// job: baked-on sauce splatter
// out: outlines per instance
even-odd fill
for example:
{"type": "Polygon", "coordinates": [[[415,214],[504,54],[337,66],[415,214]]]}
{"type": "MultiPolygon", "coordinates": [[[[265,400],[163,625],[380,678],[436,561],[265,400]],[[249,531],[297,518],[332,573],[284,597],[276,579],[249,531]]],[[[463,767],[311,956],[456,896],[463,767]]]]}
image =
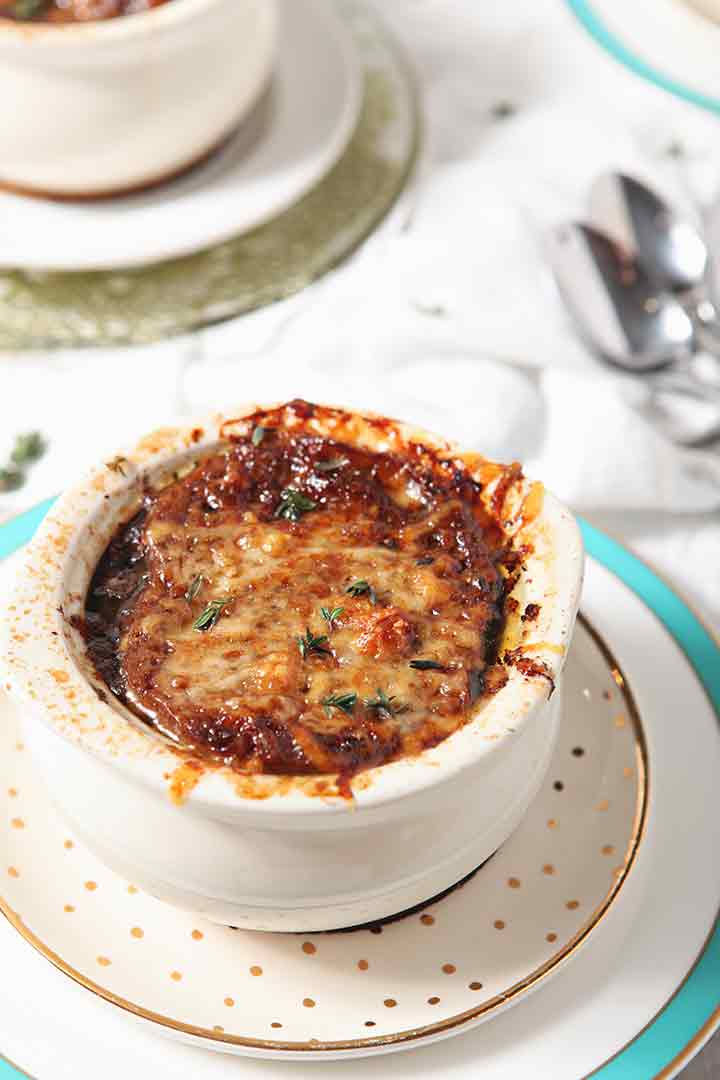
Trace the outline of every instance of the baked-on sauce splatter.
{"type": "Polygon", "coordinates": [[[342,441],[343,423],[337,423],[338,441],[313,433],[311,420],[351,415],[297,401],[253,416],[223,450],[199,461],[190,472],[158,490],[146,490],[140,511],[117,531],[96,570],[87,595],[85,632],[93,664],[114,693],[150,724],[202,759],[225,763],[243,773],[308,774],[335,773],[344,781],[359,771],[437,744],[468,720],[479,697],[496,691],[508,678],[497,657],[505,601],[517,578],[521,556],[481,501],[481,487],[460,460],[415,443],[396,440],[394,452],[378,452],[342,441]]]}

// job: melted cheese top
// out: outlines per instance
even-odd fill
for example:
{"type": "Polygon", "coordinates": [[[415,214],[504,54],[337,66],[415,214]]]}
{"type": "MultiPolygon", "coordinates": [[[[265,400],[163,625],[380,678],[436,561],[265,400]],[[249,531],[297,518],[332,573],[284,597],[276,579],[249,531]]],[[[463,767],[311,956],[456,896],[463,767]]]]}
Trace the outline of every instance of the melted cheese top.
{"type": "Polygon", "coordinates": [[[281,415],[264,416],[250,434],[196,465],[190,473],[147,497],[140,513],[118,532],[99,566],[89,591],[87,616],[90,653],[114,692],[150,723],[189,749],[247,772],[352,774],[396,757],[415,754],[445,738],[468,719],[479,696],[497,689],[506,677],[495,656],[506,596],[513,583],[513,558],[500,527],[481,506],[479,486],[457,462],[444,461],[428,448],[408,446],[404,452],[379,453],[283,426],[281,415]]]}

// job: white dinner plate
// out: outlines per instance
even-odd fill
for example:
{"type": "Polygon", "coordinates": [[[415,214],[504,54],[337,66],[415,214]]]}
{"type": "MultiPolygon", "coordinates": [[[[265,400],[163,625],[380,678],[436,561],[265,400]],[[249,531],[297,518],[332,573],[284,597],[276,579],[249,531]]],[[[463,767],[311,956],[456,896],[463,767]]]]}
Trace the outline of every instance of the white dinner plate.
{"type": "MultiPolygon", "coordinates": [[[[568,685],[568,705],[579,717],[578,696],[589,703],[578,755],[570,720],[531,826],[535,845],[519,840],[523,869],[510,868],[515,837],[462,889],[429,908],[433,923],[415,916],[384,928],[382,935],[240,935],[184,922],[187,918],[133,892],[98,866],[87,879],[89,857],[60,829],[42,889],[18,888],[32,869],[39,795],[5,792],[5,844],[14,844],[0,893],[6,901],[13,886],[28,918],[0,924],[0,956],[6,977],[0,981],[0,1050],[38,1079],[142,1076],[279,1080],[322,1067],[245,1059],[233,1061],[201,1047],[258,1020],[260,1000],[284,1010],[269,1033],[270,1040],[294,1033],[321,1039],[330,1028],[353,1021],[353,1004],[373,1005],[374,1028],[392,1037],[402,1015],[461,1008],[522,958],[536,927],[559,936],[591,917],[593,928],[571,962],[555,964],[556,978],[536,980],[537,993],[520,993],[515,1008],[471,1016],[440,1029],[354,1049],[372,1055],[434,1039],[444,1040],[387,1059],[329,1062],[321,1068],[328,1080],[424,1076],[453,1080],[513,1080],[577,1080],[592,1073],[607,1080],[673,1077],[719,1022],[720,932],[712,931],[720,904],[719,811],[720,731],[708,693],[720,700],[719,650],[692,614],[663,583],[616,544],[585,526],[591,555],[582,609],[621,662],[644,731],[648,770],[647,813],[634,859],[628,859],[627,812],[613,818],[613,835],[599,841],[595,831],[608,811],[597,809],[610,794],[590,803],[600,775],[638,787],[640,754],[631,702],[617,691],[620,680],[581,627],[568,685]],[[187,1032],[183,1011],[195,996],[206,949],[222,964],[221,934],[238,957],[232,985],[222,989],[207,1037],[187,1032]],[[111,993],[115,977],[119,994],[148,995],[162,985],[166,1011],[181,1021],[174,1029],[159,1017],[133,1016],[111,993]],[[595,898],[598,865],[612,873],[630,862],[630,869],[602,917],[566,902],[595,898]],[[394,948],[412,938],[420,955],[410,960],[405,981],[394,948]],[[488,918],[502,946],[477,952],[488,918]],[[82,968],[92,988],[68,978],[69,955],[82,968]],[[106,894],[107,925],[93,906],[106,894]],[[142,906],[142,920],[126,910],[131,900],[142,906]],[[45,910],[62,899],[63,910],[48,919],[45,910]],[[566,873],[573,874],[573,896],[565,895],[566,873]],[[157,1037],[160,1032],[197,1043],[192,1045],[157,1037]],[[537,916],[526,898],[532,891],[538,895],[537,916]],[[549,910],[557,912],[558,927],[546,926],[549,910]],[[543,872],[551,851],[555,875],[543,872]],[[123,912],[122,935],[117,937],[117,912],[123,912]],[[60,898],[72,876],[74,893],[60,898]],[[456,942],[453,956],[443,954],[449,942],[456,942]],[[624,762],[634,742],[634,762],[624,762]],[[598,560],[604,559],[629,585],[598,560]],[[311,1036],[308,1016],[318,1025],[311,1036]],[[424,964],[422,986],[415,978],[424,964]]],[[[14,549],[47,507],[0,530],[0,556],[14,549]]],[[[311,1043],[301,1057],[331,1057],[333,1052],[311,1043]]]]}
{"type": "Polygon", "coordinates": [[[253,115],[219,152],[181,178],[145,193],[95,202],[65,203],[0,192],[0,267],[33,270],[87,270],[137,266],[189,254],[250,230],[280,213],[306,193],[339,159],[356,125],[361,99],[361,74],[353,43],[335,0],[280,0],[280,38],[277,64],[271,87],[253,115]]]}
{"type": "MultiPolygon", "coordinates": [[[[702,0],[697,0],[697,6],[688,0],[566,0],[570,8],[593,38],[619,62],[639,76],[685,100],[720,114],[720,67],[717,62],[720,49],[720,23],[701,13],[702,0]]],[[[703,0],[710,8],[710,0],[703,0]]]]}

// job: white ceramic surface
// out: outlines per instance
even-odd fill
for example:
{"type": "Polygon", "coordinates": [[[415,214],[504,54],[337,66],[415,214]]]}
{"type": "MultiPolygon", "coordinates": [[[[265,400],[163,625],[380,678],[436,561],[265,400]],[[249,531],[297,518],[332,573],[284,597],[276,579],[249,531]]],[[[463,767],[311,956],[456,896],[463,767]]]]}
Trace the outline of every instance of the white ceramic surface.
{"type": "MultiPolygon", "coordinates": [[[[510,666],[506,686],[479,705],[474,719],[430,751],[367,771],[352,782],[353,799],[318,795],[302,779],[289,787],[272,776],[247,777],[240,788],[236,773],[208,769],[180,807],[169,799],[171,781],[184,773],[168,743],[154,736],[101,687],[87,660],[82,639],[67,621],[82,612],[86,588],[97,561],[118,524],[134,512],[145,477],[157,482],[217,444],[224,417],[216,416],[204,422],[156,433],[122,455],[122,471],[101,464],[55,504],[28,551],[0,638],[10,684],[22,702],[24,729],[54,798],[78,834],[108,863],[159,897],[218,922],[267,930],[313,930],[352,925],[392,914],[430,897],[464,876],[497,849],[518,824],[543,780],[555,737],[559,695],[547,702],[551,682],[545,677],[528,678],[510,666]]],[[[573,628],[582,576],[582,545],[574,518],[537,485],[522,480],[512,491],[502,510],[515,545],[531,547],[514,593],[520,604],[537,603],[541,610],[537,620],[515,624],[503,647],[519,646],[559,679],[573,628]]],[[[354,413],[351,427],[341,435],[381,449],[402,438],[417,438],[454,456],[462,451],[431,434],[398,425],[388,430],[354,413]]],[[[333,420],[315,417],[309,422],[314,432],[333,432],[333,420]]],[[[471,467],[481,475],[486,462],[474,454],[471,467]]],[[[495,481],[485,485],[483,497],[490,503],[495,481]]]]}
{"type": "Polygon", "coordinates": [[[224,140],[247,113],[268,80],[274,62],[277,14],[274,0],[175,0],[168,4],[137,15],[85,23],[58,25],[0,20],[0,99],[3,103],[2,139],[0,143],[0,180],[42,192],[71,196],[107,193],[157,181],[197,160],[224,140]]]}
{"type": "Polygon", "coordinates": [[[587,627],[579,625],[567,669],[560,734],[548,775],[522,824],[503,848],[457,891],[377,932],[362,930],[341,934],[267,935],[219,927],[169,908],[106,869],[51,810],[46,788],[25,745],[10,698],[0,698],[0,902],[11,919],[21,912],[22,930],[98,994],[123,1001],[168,1034],[184,1036],[211,1049],[262,1056],[329,1056],[376,1052],[391,1040],[398,1047],[436,1038],[493,1016],[555,975],[619,898],[642,834],[645,790],[643,738],[627,688],[618,687],[613,661],[604,655],[587,627]]]}
{"type": "MultiPolygon", "coordinates": [[[[253,228],[286,209],[326,174],[344,150],[354,128],[361,102],[361,75],[352,40],[334,4],[321,0],[276,0],[279,14],[277,60],[270,90],[248,120],[218,153],[183,177],[152,191],[93,203],[60,203],[0,192],[0,266],[33,269],[80,270],[136,266],[188,254],[253,228]]],[[[225,33],[235,67],[241,68],[242,37],[233,33],[231,19],[225,33]]],[[[172,0],[167,9],[173,9],[198,0],[172,0]]],[[[203,68],[203,80],[215,64],[203,68]]],[[[2,37],[0,33],[0,63],[2,58],[2,37]]],[[[0,177],[3,172],[0,146],[0,177]]]]}

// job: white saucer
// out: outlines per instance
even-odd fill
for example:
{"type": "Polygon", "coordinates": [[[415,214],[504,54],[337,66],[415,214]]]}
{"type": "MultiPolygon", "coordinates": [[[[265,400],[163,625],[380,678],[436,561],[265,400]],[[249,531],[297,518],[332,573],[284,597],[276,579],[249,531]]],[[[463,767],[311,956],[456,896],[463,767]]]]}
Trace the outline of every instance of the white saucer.
{"type": "MultiPolygon", "coordinates": [[[[634,733],[631,702],[620,695],[612,663],[581,628],[568,682],[568,717],[554,766],[532,816],[474,879],[430,909],[432,924],[415,915],[385,928],[381,935],[255,935],[204,927],[136,892],[98,865],[77,845],[65,849],[66,831],[50,822],[23,751],[3,754],[3,776],[19,769],[17,796],[0,789],[6,819],[0,830],[5,885],[0,890],[7,906],[15,893],[17,929],[66,971],[57,971],[7,923],[0,927],[1,965],[14,976],[0,982],[0,1050],[41,1080],[93,1077],[101,1070],[105,1080],[151,1075],[165,1079],[288,1078],[284,1062],[234,1061],[199,1049],[265,1020],[284,1024],[267,1032],[267,1040],[299,1038],[307,1044],[301,1058],[372,1055],[467,1031],[466,1036],[399,1055],[392,1063],[392,1076],[472,1080],[481,1070],[483,1079],[579,1080],[634,1041],[677,991],[703,949],[720,904],[718,784],[720,751],[716,716],[690,665],[667,631],[628,587],[592,558],[582,605],[586,614],[619,656],[648,740],[649,796],[647,820],[622,833],[638,784],[642,748],[634,733]],[[488,1024],[466,1000],[526,970],[526,949],[536,930],[559,933],[546,958],[583,928],[589,916],[593,926],[585,944],[551,981],[534,978],[512,1009],[492,1008],[488,1024]],[[601,918],[599,868],[611,882],[617,865],[628,862],[632,833],[642,836],[630,871],[601,918]],[[334,1030],[344,1037],[355,1024],[360,1039],[381,1035],[369,1045],[334,1050],[320,1045],[334,1030]],[[406,1031],[409,1017],[433,1025],[434,1009],[455,1020],[436,1031],[406,1031]],[[199,1008],[206,1011],[207,1035],[187,1031],[199,1008]],[[623,783],[633,799],[613,817],[612,797],[625,799],[623,783]],[[141,1027],[128,1028],[129,999],[136,1004],[141,1027]],[[148,1015],[150,997],[172,1023],[148,1015]],[[67,978],[68,965],[82,973],[85,988],[67,978]],[[582,734],[584,754],[575,754],[574,723],[582,734]],[[212,981],[219,970],[234,983],[221,989],[212,981]],[[590,910],[566,906],[568,900],[587,898],[590,910]],[[155,1032],[173,1035],[196,1046],[155,1038],[155,1032]],[[46,865],[37,859],[36,835],[47,854],[46,865]],[[598,835],[612,815],[613,836],[598,835]],[[559,925],[546,923],[552,909],[559,925]]],[[[326,1080],[383,1076],[376,1061],[326,1063],[326,1080]]],[[[278,1057],[294,1051],[224,1044],[223,1048],[278,1057]]],[[[610,1067],[609,1076],[644,1078],[658,1072],[610,1067]]]]}
{"type": "Polygon", "coordinates": [[[188,254],[245,232],[273,217],[299,199],[332,167],[344,150],[357,121],[361,98],[361,75],[353,42],[335,5],[324,0],[279,0],[281,31],[278,60],[272,86],[249,122],[208,162],[175,181],[151,191],[117,199],[85,204],[61,203],[0,192],[0,267],[38,270],[87,270],[136,266],[188,254]]]}

